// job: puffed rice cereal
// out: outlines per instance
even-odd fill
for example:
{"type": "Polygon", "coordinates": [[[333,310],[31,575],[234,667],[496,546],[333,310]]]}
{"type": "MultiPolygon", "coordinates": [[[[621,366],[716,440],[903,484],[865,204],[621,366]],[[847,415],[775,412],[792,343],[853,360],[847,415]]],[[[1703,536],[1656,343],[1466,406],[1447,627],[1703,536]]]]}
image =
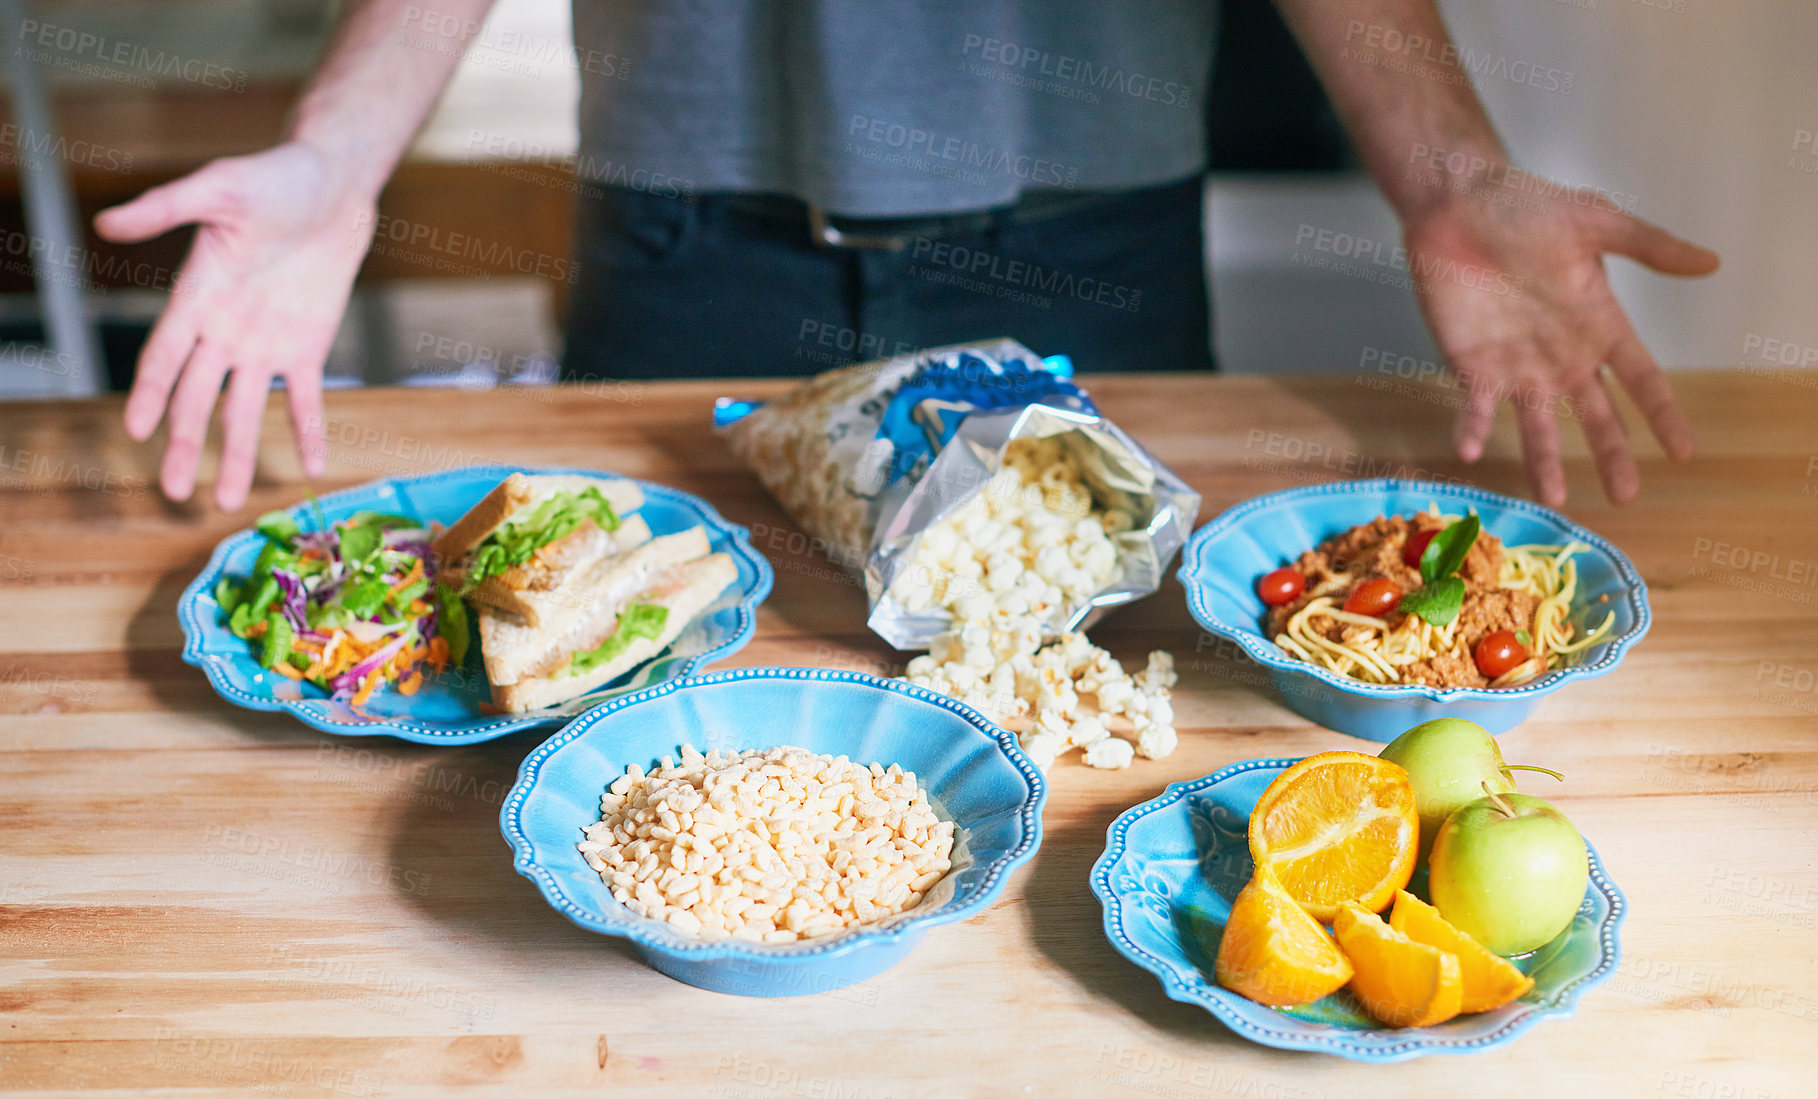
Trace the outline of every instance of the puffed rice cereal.
{"type": "Polygon", "coordinates": [[[579,850],[623,905],[697,937],[777,943],[824,936],[880,920],[915,907],[952,866],[954,823],[938,819],[912,772],[786,747],[704,755],[683,744],[679,764],[669,757],[648,774],[634,763],[601,797],[601,821],[586,827],[579,850]]]}

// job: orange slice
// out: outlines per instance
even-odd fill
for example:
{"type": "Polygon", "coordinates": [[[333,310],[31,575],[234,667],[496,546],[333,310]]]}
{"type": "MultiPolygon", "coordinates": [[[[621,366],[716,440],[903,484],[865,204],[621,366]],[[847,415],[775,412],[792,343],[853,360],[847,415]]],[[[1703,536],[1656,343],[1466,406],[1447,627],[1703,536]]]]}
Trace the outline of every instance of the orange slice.
{"type": "Polygon", "coordinates": [[[1391,928],[1416,942],[1423,943],[1457,956],[1461,967],[1463,984],[1462,1013],[1489,1011],[1518,999],[1532,989],[1534,982],[1509,961],[1492,953],[1472,938],[1444,920],[1437,909],[1402,890],[1397,893],[1389,923],[1391,928]]]}
{"type": "Polygon", "coordinates": [[[1354,969],[1325,930],[1289,896],[1267,866],[1259,866],[1251,880],[1237,896],[1218,948],[1215,971],[1219,984],[1259,1003],[1280,1007],[1308,1003],[1334,992],[1352,978],[1354,969]]]}
{"type": "Polygon", "coordinates": [[[1290,895],[1319,920],[1330,923],[1341,904],[1352,901],[1373,912],[1383,910],[1412,876],[1418,847],[1419,820],[1408,772],[1391,761],[1358,752],[1334,751],[1311,756],[1286,769],[1264,792],[1249,818],[1248,843],[1256,864],[1269,864],[1290,895]]]}
{"type": "Polygon", "coordinates": [[[1349,987],[1370,1014],[1383,1023],[1401,1028],[1433,1025],[1451,1019],[1461,1011],[1464,983],[1458,957],[1411,939],[1383,923],[1379,916],[1348,902],[1341,906],[1333,924],[1337,941],[1356,970],[1349,987]]]}

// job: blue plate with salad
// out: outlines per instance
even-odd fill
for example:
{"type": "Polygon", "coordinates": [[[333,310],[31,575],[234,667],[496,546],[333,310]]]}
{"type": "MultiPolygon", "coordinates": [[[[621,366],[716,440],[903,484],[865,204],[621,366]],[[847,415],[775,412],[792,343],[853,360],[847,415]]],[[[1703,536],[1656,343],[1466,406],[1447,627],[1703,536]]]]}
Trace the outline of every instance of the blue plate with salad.
{"type": "MultiPolygon", "coordinates": [[[[178,600],[178,617],[186,638],[183,659],[202,669],[219,695],[246,708],[289,711],[311,727],[344,735],[389,735],[422,743],[457,744],[488,740],[527,728],[550,727],[603,700],[691,674],[744,646],[755,630],[755,609],[772,588],[773,572],[764,557],[750,546],[746,529],[726,522],[711,505],[689,493],[636,481],[643,499],[634,516],[656,538],[698,528],[712,551],[729,557],[737,575],[660,651],[612,681],[570,700],[526,712],[498,712],[483,662],[475,606],[462,597],[461,574],[438,575],[435,540],[515,473],[627,480],[587,469],[529,470],[492,466],[376,481],[264,515],[257,527],[226,538],[178,600]]],[[[570,527],[589,515],[583,508],[542,508],[536,518],[570,527]]]]}

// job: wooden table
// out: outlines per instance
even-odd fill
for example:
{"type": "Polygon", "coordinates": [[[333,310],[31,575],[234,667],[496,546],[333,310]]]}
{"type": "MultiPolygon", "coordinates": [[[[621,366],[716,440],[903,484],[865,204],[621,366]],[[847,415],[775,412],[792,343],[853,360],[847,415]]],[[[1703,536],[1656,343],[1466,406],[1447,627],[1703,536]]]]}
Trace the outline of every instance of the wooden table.
{"type": "MultiPolygon", "coordinates": [[[[180,657],[174,601],[220,537],[304,493],[279,407],[269,412],[261,478],[243,516],[165,503],[155,493],[156,450],[125,440],[118,400],[0,407],[0,1075],[0,1090],[92,1095],[156,1088],[163,1094],[542,1095],[573,1093],[751,1098],[999,1095],[1337,1097],[1636,1095],[1791,1099],[1818,1091],[1818,392],[1805,374],[1676,374],[1703,450],[1690,465],[1669,465],[1637,426],[1645,493],[1625,509],[1603,502],[1581,446],[1568,440],[1573,516],[1622,545],[1650,583],[1656,626],[1615,675],[1567,688],[1503,741],[1510,758],[1564,770],[1554,798],[1596,844],[1632,904],[1618,976],[1585,997],[1574,1019],[1547,1021],[1504,1050],[1376,1067],[1252,1046],[1161,988],[1107,945],[1086,877],[1112,817],[1167,785],[1243,758],[1367,747],[1286,712],[1257,670],[1196,631],[1175,583],[1095,629],[1095,637],[1125,659],[1162,646],[1179,657],[1180,750],[1116,773],[1057,764],[1041,851],[988,913],[934,932],[907,962],[871,981],[834,993],[766,1002],[707,993],[658,976],[621,944],[574,928],[514,872],[496,823],[500,801],[536,734],[460,749],[324,736],[289,718],[226,705],[180,657]]],[[[754,641],[726,665],[808,664],[896,674],[904,659],[865,631],[863,592],[790,542],[795,529],[704,427],[714,394],[776,392],[775,384],[676,384],[519,395],[375,391],[331,395],[331,487],[479,461],[596,466],[696,491],[752,530],[778,571],[754,641]]],[[[1356,379],[1108,378],[1089,382],[1101,404],[1206,496],[1203,519],[1253,494],[1311,481],[1388,473],[1454,476],[1516,494],[1525,491],[1510,421],[1474,468],[1446,456],[1453,392],[1374,372],[1356,379]]]]}

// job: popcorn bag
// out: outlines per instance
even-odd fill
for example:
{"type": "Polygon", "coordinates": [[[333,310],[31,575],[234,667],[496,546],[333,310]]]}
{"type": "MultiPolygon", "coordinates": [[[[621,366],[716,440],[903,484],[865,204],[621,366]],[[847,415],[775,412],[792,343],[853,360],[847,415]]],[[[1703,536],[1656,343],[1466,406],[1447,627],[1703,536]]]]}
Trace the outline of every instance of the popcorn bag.
{"type": "Polygon", "coordinates": [[[1055,637],[1085,628],[1107,609],[1152,594],[1192,528],[1200,497],[1123,431],[1100,415],[1062,356],[1045,360],[1008,339],[945,347],[822,373],[774,401],[760,404],[723,398],[716,403],[715,427],[795,520],[836,562],[865,576],[871,628],[899,649],[927,649],[960,624],[996,621],[1055,637]]]}

